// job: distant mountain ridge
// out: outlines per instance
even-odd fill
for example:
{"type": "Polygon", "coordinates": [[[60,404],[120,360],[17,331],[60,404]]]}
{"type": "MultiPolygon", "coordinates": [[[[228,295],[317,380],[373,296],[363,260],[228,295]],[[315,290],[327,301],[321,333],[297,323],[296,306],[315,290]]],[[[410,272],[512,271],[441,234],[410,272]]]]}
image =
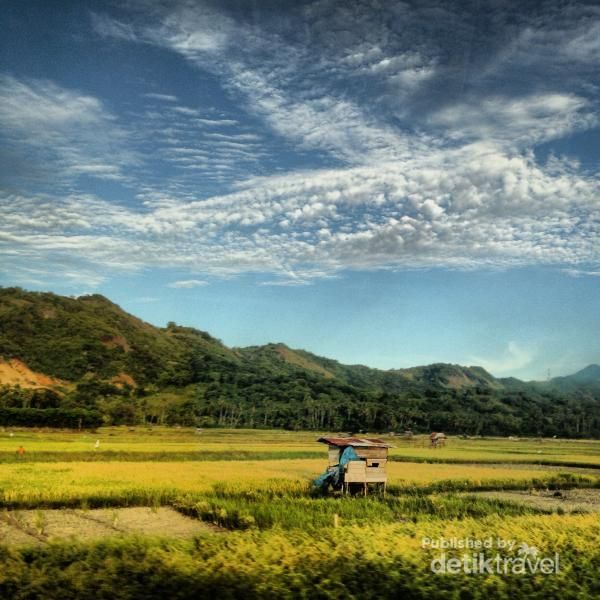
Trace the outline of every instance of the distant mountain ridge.
{"type": "Polygon", "coordinates": [[[242,352],[257,351],[262,353],[271,350],[279,354],[282,359],[328,377],[334,378],[347,384],[359,387],[375,387],[384,389],[406,390],[416,385],[429,385],[452,389],[458,389],[465,387],[485,386],[495,389],[500,389],[503,385],[484,369],[476,366],[467,367],[459,365],[443,363],[435,363],[430,365],[399,369],[382,370],[361,365],[345,365],[333,359],[322,357],[304,350],[291,349],[284,344],[280,343],[249,349],[241,349],[242,352]]]}
{"type": "Polygon", "coordinates": [[[583,386],[587,387],[591,386],[595,387],[600,385],[600,365],[596,364],[591,364],[575,373],[570,375],[552,378],[547,384],[551,387],[562,389],[576,388],[583,386]]]}
{"type": "Polygon", "coordinates": [[[600,397],[600,367],[593,364],[572,375],[541,383],[496,378],[481,367],[439,363],[411,368],[382,370],[360,365],[348,365],[279,343],[232,349],[208,333],[171,322],[163,328],[147,324],[99,294],[70,298],[50,293],[28,292],[18,288],[0,288],[0,409],[70,407],[98,410],[106,422],[134,422],[139,419],[164,422],[182,422],[237,426],[273,426],[342,429],[380,429],[414,427],[473,432],[537,432],[547,415],[559,411],[547,428],[553,431],[600,431],[600,420],[597,413],[600,397]],[[571,409],[562,405],[576,402],[583,411],[571,425],[571,409]]]}
{"type": "Polygon", "coordinates": [[[592,364],[572,375],[554,378],[548,382],[526,382],[513,378],[496,378],[481,367],[442,363],[404,368],[384,370],[361,365],[349,365],[299,349],[293,349],[282,343],[231,349],[206,332],[170,323],[166,328],[155,327],[122,310],[119,306],[99,294],[70,298],[50,293],[26,292],[17,288],[0,288],[0,357],[22,360],[30,368],[45,375],[71,381],[93,373],[107,378],[116,377],[121,373],[144,383],[162,377],[168,379],[168,364],[183,360],[182,354],[191,347],[201,354],[218,356],[236,362],[244,359],[262,364],[279,362],[357,387],[376,387],[386,389],[406,389],[415,384],[454,389],[479,386],[494,389],[529,385],[558,386],[600,383],[600,366],[592,364]],[[59,365],[55,359],[57,351],[67,354],[68,360],[59,365]],[[43,344],[42,352],[35,352],[34,339],[43,344]],[[135,355],[140,353],[149,364],[140,365],[135,355]],[[95,350],[97,355],[86,361],[95,350]]]}

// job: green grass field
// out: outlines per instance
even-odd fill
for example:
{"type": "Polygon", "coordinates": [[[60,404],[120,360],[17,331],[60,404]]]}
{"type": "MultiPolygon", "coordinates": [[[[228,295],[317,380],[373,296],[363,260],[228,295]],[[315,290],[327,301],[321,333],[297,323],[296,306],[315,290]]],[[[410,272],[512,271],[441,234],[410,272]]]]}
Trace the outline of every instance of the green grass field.
{"type": "Polygon", "coordinates": [[[423,435],[410,439],[386,437],[394,446],[388,466],[388,494],[351,497],[318,494],[310,484],[327,466],[327,449],[312,432],[152,428],[106,428],[93,432],[10,430],[0,431],[0,533],[4,549],[0,549],[0,598],[108,598],[106,590],[117,589],[121,598],[221,597],[336,598],[402,597],[415,598],[477,598],[481,597],[590,598],[599,590],[596,574],[600,566],[600,441],[479,439],[450,438],[445,448],[431,449],[423,435]],[[559,573],[438,574],[431,571],[432,549],[422,547],[422,539],[458,537],[514,540],[513,548],[504,552],[518,559],[517,543],[535,547],[540,554],[560,554],[562,569],[559,573]],[[23,457],[16,456],[19,445],[26,449],[23,457]]]}

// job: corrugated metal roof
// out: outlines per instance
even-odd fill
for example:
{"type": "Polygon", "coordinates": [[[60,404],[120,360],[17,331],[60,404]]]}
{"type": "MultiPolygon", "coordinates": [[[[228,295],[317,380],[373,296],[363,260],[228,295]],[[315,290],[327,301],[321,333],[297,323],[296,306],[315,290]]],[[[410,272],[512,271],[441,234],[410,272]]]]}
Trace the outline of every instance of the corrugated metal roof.
{"type": "Polygon", "coordinates": [[[340,447],[352,446],[355,447],[382,447],[389,448],[393,447],[385,442],[384,440],[377,438],[368,438],[346,437],[322,437],[316,441],[340,447]]]}

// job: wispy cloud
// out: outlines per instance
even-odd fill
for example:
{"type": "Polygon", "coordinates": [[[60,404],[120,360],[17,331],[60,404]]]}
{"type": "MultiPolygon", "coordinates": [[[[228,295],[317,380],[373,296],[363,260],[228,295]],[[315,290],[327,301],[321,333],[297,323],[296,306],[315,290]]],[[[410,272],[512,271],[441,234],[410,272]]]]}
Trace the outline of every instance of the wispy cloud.
{"type": "Polygon", "coordinates": [[[0,127],[5,140],[5,150],[31,165],[42,165],[52,179],[71,179],[84,174],[101,179],[124,179],[122,166],[135,162],[134,154],[126,147],[125,140],[126,134],[115,118],[97,98],[61,87],[50,81],[34,79],[18,79],[9,75],[0,75],[0,127]]]}
{"type": "Polygon", "coordinates": [[[472,364],[480,365],[493,374],[502,376],[509,373],[513,373],[530,365],[535,358],[535,353],[523,347],[516,342],[510,341],[501,356],[495,358],[477,357],[471,357],[467,360],[472,364]]]}
{"type": "Polygon", "coordinates": [[[173,95],[168,94],[156,93],[152,92],[150,93],[144,93],[144,97],[148,98],[162,101],[167,102],[171,102],[175,103],[179,101],[177,97],[173,95]]]}
{"type": "MultiPolygon", "coordinates": [[[[598,16],[569,9],[562,26],[542,17],[534,30],[530,14],[516,15],[513,29],[490,23],[490,37],[483,40],[475,22],[460,18],[444,5],[396,4],[375,10],[373,2],[322,2],[290,8],[289,19],[257,18],[251,22],[213,6],[184,2],[157,4],[143,13],[132,11],[128,19],[95,14],[91,23],[102,39],[164,48],[201,74],[218,79],[234,111],[198,104],[153,85],[142,97],[142,103],[118,118],[99,99],[46,81],[4,78],[0,121],[13,148],[23,152],[33,149],[45,161],[59,165],[64,177],[127,178],[136,193],[137,205],[82,192],[6,194],[0,209],[0,242],[21,260],[60,261],[73,252],[90,268],[133,269],[163,265],[219,277],[248,272],[270,273],[267,284],[300,285],[350,269],[437,267],[460,269],[549,264],[573,273],[594,273],[600,261],[599,180],[596,173],[581,169],[576,161],[561,156],[539,159],[538,146],[598,127],[598,105],[590,77],[573,86],[569,67],[595,56],[598,16]],[[561,59],[547,69],[553,78],[542,86],[533,74],[525,86],[522,79],[542,63],[548,44],[556,44],[561,59]],[[462,64],[453,64],[455,48],[472,50],[469,82],[462,64]],[[432,35],[432,22],[443,23],[448,35],[432,35]],[[297,167],[304,155],[312,157],[310,167],[297,167]]],[[[198,279],[170,283],[172,287],[196,287],[198,279]]]]}
{"type": "Polygon", "coordinates": [[[193,279],[188,280],[182,280],[176,281],[169,283],[167,287],[179,289],[190,289],[204,286],[208,284],[208,281],[193,279]]]}
{"type": "Polygon", "coordinates": [[[472,140],[485,140],[489,143],[494,142],[518,148],[529,147],[533,144],[563,137],[567,134],[580,130],[590,129],[598,124],[598,118],[587,100],[572,94],[546,93],[517,98],[503,97],[494,97],[472,101],[463,101],[458,104],[446,107],[430,116],[430,121],[433,125],[443,128],[441,134],[453,139],[472,140]]]}
{"type": "Polygon", "coordinates": [[[74,196],[42,202],[36,198],[6,197],[0,208],[4,232],[10,244],[39,254],[76,251],[92,263],[132,268],[167,265],[201,269],[213,275],[263,271],[273,273],[290,282],[331,275],[348,268],[404,268],[436,266],[464,269],[539,264],[560,266],[597,263],[600,257],[597,239],[600,223],[596,209],[599,181],[566,171],[547,172],[528,157],[506,157],[496,149],[477,146],[451,152],[443,150],[424,159],[364,167],[258,178],[244,183],[236,192],[199,201],[166,200],[147,203],[144,213],[95,198],[74,196]],[[570,190],[577,190],[577,198],[570,198],[570,190]]]}
{"type": "Polygon", "coordinates": [[[572,268],[568,269],[563,269],[564,273],[572,277],[578,278],[583,277],[600,277],[600,270],[591,270],[575,269],[572,268]]]}
{"type": "Polygon", "coordinates": [[[122,22],[105,14],[93,12],[90,15],[93,28],[95,32],[103,37],[111,38],[126,41],[137,41],[138,39],[135,33],[134,27],[130,24],[122,22]]]}

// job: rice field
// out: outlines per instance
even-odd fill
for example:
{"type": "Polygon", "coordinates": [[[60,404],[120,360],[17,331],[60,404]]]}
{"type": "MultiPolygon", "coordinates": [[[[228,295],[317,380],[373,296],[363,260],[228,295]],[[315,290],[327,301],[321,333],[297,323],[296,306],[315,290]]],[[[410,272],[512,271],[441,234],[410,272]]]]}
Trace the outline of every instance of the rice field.
{"type": "MultiPolygon", "coordinates": [[[[600,441],[528,440],[450,438],[445,448],[430,449],[424,436],[407,439],[386,435],[393,447],[388,465],[388,493],[354,497],[317,493],[310,483],[327,466],[327,449],[313,432],[121,428],[104,428],[94,432],[0,430],[0,542],[0,598],[104,598],[103,591],[119,589],[122,598],[219,597],[238,598],[459,598],[589,598],[598,592],[597,572],[600,567],[600,501],[600,441]],[[534,547],[539,554],[560,554],[563,569],[554,575],[499,573],[479,575],[433,573],[431,565],[437,550],[423,546],[423,539],[462,537],[504,539],[534,547]],[[25,447],[25,457],[15,454],[19,446],[25,447]]],[[[519,555],[513,543],[509,555],[519,555]]]]}
{"type": "MultiPolygon", "coordinates": [[[[115,459],[142,460],[148,455],[153,460],[169,460],[183,456],[188,460],[250,459],[289,458],[320,458],[323,454],[323,447],[315,442],[317,438],[327,433],[260,430],[244,430],[206,429],[199,432],[189,428],[170,428],[160,427],[131,429],[122,427],[102,428],[95,432],[0,430],[0,461],[14,460],[16,448],[23,444],[31,460],[79,460],[111,460],[115,459]],[[95,445],[98,439],[100,443],[96,450],[95,445]]],[[[600,441],[592,440],[480,438],[466,439],[454,436],[444,448],[430,448],[427,436],[419,435],[409,439],[403,437],[376,434],[394,447],[389,452],[392,459],[409,461],[475,463],[520,463],[592,466],[600,466],[600,441]]]]}
{"type": "MultiPolygon", "coordinates": [[[[286,460],[172,462],[85,462],[0,464],[0,503],[5,506],[56,505],[63,501],[69,504],[104,497],[111,499],[135,497],[142,490],[149,497],[170,497],[185,493],[208,493],[221,483],[240,488],[267,488],[273,484],[287,482],[290,489],[305,488],[323,469],[325,461],[316,459],[290,459],[286,460]]],[[[539,486],[555,477],[557,472],[546,472],[524,466],[520,468],[487,465],[429,464],[401,462],[389,464],[388,471],[390,490],[404,490],[411,491],[425,489],[434,484],[449,489],[468,489],[489,488],[502,489],[516,487],[527,488],[535,483],[539,486]]],[[[600,478],[593,475],[578,475],[580,481],[587,485],[600,484],[600,478]]]]}

